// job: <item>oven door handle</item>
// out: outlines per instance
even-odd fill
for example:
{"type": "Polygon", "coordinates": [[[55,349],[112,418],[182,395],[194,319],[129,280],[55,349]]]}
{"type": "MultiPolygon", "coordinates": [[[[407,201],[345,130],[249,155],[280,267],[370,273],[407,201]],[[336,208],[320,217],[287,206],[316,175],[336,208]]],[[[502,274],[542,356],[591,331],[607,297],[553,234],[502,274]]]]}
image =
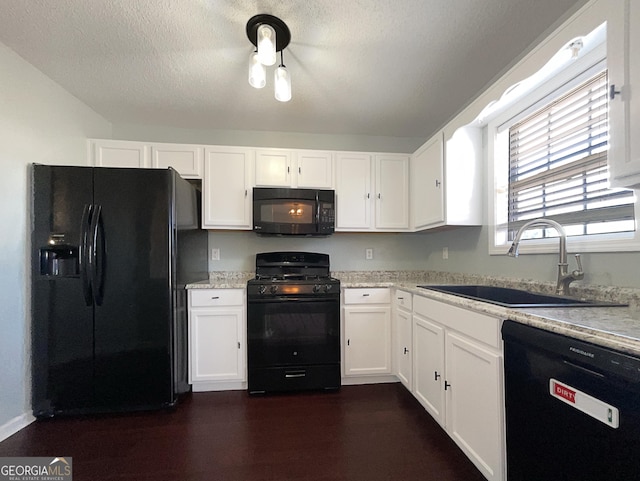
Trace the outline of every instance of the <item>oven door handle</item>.
{"type": "Polygon", "coordinates": [[[294,297],[285,296],[281,297],[277,297],[254,299],[248,299],[248,304],[273,303],[278,303],[295,301],[296,302],[339,302],[339,297],[294,297]]]}

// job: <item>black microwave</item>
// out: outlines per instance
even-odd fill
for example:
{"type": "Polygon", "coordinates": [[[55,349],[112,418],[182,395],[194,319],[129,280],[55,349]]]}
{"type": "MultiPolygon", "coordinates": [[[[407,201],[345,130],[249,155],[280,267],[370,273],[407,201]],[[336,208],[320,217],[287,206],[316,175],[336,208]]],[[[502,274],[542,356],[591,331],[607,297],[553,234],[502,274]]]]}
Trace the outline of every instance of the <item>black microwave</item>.
{"type": "Polygon", "coordinates": [[[288,188],[253,188],[253,229],[256,233],[266,235],[285,235],[324,236],[332,234],[335,228],[335,190],[300,189],[288,188]]]}

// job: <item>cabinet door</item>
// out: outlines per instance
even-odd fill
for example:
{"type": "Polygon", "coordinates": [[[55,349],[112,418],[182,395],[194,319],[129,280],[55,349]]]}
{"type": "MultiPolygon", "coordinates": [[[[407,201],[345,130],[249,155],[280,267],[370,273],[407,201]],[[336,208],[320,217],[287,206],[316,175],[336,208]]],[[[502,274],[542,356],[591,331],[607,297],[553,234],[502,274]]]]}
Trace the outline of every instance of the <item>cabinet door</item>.
{"type": "Polygon", "coordinates": [[[202,178],[203,162],[203,147],[194,145],[174,144],[151,144],[151,151],[152,167],[157,168],[165,168],[172,167],[184,178],[202,178]]]}
{"type": "Polygon", "coordinates": [[[376,188],[375,193],[376,215],[375,229],[399,230],[408,229],[409,225],[409,156],[387,155],[379,155],[375,157],[376,173],[376,188]]]}
{"type": "Polygon", "coordinates": [[[232,147],[206,148],[203,187],[203,228],[234,229],[251,229],[251,149],[232,147]]]}
{"type": "Polygon", "coordinates": [[[609,107],[610,145],[608,154],[611,184],[614,187],[640,188],[640,136],[636,134],[640,123],[640,100],[637,95],[640,88],[640,3],[634,0],[626,0],[622,2],[613,2],[608,10],[607,35],[607,62],[610,86],[620,93],[610,100],[609,107]]]}
{"type": "Polygon", "coordinates": [[[412,317],[410,312],[403,309],[396,309],[396,325],[397,341],[395,344],[396,348],[397,376],[405,387],[410,390],[412,385],[412,354],[413,350],[412,339],[412,317]]]}
{"type": "Polygon", "coordinates": [[[503,480],[503,461],[504,443],[503,430],[502,363],[500,355],[484,348],[480,345],[454,333],[448,332],[446,336],[446,380],[450,385],[447,390],[447,403],[446,424],[449,434],[489,481],[503,480]]]}
{"type": "Polygon", "coordinates": [[[244,321],[244,309],[240,307],[229,308],[195,309],[190,311],[190,383],[201,381],[210,381],[233,380],[243,381],[245,377],[245,351],[242,340],[244,321]]]}
{"type": "Polygon", "coordinates": [[[390,307],[364,306],[357,307],[345,307],[344,324],[345,334],[344,338],[345,346],[345,376],[354,375],[385,374],[391,373],[390,338],[390,307]]]}
{"type": "Polygon", "coordinates": [[[444,372],[444,328],[420,316],[413,314],[413,394],[428,412],[444,427],[445,421],[444,415],[445,409],[444,372]]]}
{"type": "Polygon", "coordinates": [[[297,183],[293,186],[301,188],[333,189],[334,183],[333,153],[324,151],[300,151],[296,153],[297,167],[296,171],[297,177],[297,183]]]}
{"type": "Polygon", "coordinates": [[[256,186],[271,187],[291,187],[291,152],[283,150],[256,150],[255,171],[255,182],[256,186]]]}
{"type": "Polygon", "coordinates": [[[443,134],[439,133],[411,156],[411,175],[410,200],[412,215],[411,225],[413,230],[420,230],[435,224],[443,223],[445,219],[443,183],[444,159],[443,134]]]}
{"type": "Polygon", "coordinates": [[[369,230],[371,226],[371,206],[372,202],[371,195],[372,180],[371,169],[371,156],[366,154],[358,154],[338,153],[336,160],[337,173],[336,200],[337,207],[336,220],[336,230],[354,231],[369,230]]]}
{"type": "Polygon", "coordinates": [[[92,154],[92,165],[100,167],[141,168],[149,168],[149,151],[148,146],[141,142],[125,141],[91,140],[92,154]]]}

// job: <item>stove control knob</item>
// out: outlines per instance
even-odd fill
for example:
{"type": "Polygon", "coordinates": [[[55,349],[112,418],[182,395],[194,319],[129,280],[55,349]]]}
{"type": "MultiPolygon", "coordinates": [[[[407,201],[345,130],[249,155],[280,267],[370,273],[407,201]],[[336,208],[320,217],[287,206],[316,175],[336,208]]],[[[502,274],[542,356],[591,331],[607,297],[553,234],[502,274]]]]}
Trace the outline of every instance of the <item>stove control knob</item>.
{"type": "Polygon", "coordinates": [[[266,287],[265,285],[261,285],[259,288],[259,294],[263,294],[265,293],[267,288],[266,287]]]}
{"type": "Polygon", "coordinates": [[[326,284],[324,287],[325,292],[329,292],[332,288],[332,285],[330,284],[326,284]]]}
{"type": "Polygon", "coordinates": [[[278,288],[278,286],[276,285],[272,285],[270,288],[270,292],[273,294],[275,294],[277,292],[278,288]]]}
{"type": "Polygon", "coordinates": [[[321,290],[321,286],[316,284],[315,286],[314,284],[312,291],[314,292],[312,293],[316,293],[320,291],[321,290]]]}

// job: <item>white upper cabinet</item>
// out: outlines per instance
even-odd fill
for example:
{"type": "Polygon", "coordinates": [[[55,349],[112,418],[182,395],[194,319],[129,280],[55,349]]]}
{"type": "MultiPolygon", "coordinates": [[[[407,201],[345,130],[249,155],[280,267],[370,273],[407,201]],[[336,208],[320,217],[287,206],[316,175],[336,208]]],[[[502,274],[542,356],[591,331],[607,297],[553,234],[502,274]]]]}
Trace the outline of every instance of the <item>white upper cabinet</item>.
{"type": "Polygon", "coordinates": [[[408,230],[409,222],[408,190],[409,186],[409,156],[400,154],[384,154],[374,155],[359,153],[341,152],[337,154],[336,163],[337,172],[336,199],[337,208],[336,231],[399,231],[408,230]]]}
{"type": "Polygon", "coordinates": [[[136,168],[146,168],[150,167],[149,156],[149,145],[142,142],[128,141],[120,141],[97,139],[90,139],[89,143],[90,159],[89,164],[94,166],[101,167],[136,168]]]}
{"type": "Polygon", "coordinates": [[[444,222],[444,189],[442,184],[444,177],[444,156],[443,133],[438,133],[411,156],[411,173],[410,200],[412,216],[411,224],[412,230],[421,230],[433,225],[444,222]]]}
{"type": "Polygon", "coordinates": [[[291,183],[292,157],[292,152],[287,150],[265,149],[260,149],[255,151],[255,185],[259,187],[289,187],[291,183]]]}
{"type": "Polygon", "coordinates": [[[332,152],[326,151],[301,150],[295,152],[294,156],[297,164],[295,169],[294,183],[293,187],[306,188],[333,189],[335,184],[334,179],[334,157],[332,152]]]}
{"type": "Polygon", "coordinates": [[[101,167],[147,168],[174,168],[183,178],[202,179],[204,147],[198,145],[159,143],[149,143],[133,141],[107,140],[101,139],[89,139],[89,165],[101,167]]]}
{"type": "Polygon", "coordinates": [[[428,141],[413,154],[411,166],[412,171],[411,186],[412,230],[420,230],[443,226],[482,225],[483,189],[482,132],[480,128],[466,125],[456,130],[449,140],[444,141],[443,133],[439,133],[428,141]]]}
{"type": "Polygon", "coordinates": [[[183,144],[151,144],[151,163],[153,168],[165,168],[172,167],[184,178],[202,178],[204,150],[203,146],[183,144]]]}
{"type": "Polygon", "coordinates": [[[371,229],[372,186],[371,155],[355,153],[338,153],[336,160],[337,173],[336,196],[336,230],[349,231],[363,231],[371,229]]]}
{"type": "Polygon", "coordinates": [[[607,36],[607,63],[611,93],[609,102],[610,144],[609,154],[610,182],[612,187],[640,188],[640,136],[637,132],[640,128],[640,98],[638,94],[640,90],[640,3],[636,0],[625,0],[613,3],[608,11],[607,36]]]}
{"type": "Polygon", "coordinates": [[[375,183],[376,187],[375,196],[375,229],[380,229],[399,231],[409,229],[409,155],[382,154],[375,156],[375,183]]]}
{"type": "Polygon", "coordinates": [[[258,149],[255,154],[255,184],[259,187],[282,187],[305,188],[332,189],[334,185],[333,153],[326,151],[258,149]]]}
{"type": "Polygon", "coordinates": [[[252,226],[251,210],[252,194],[252,180],[251,176],[253,151],[247,148],[237,147],[206,147],[205,152],[203,191],[203,228],[220,229],[251,230],[252,226]]]}

